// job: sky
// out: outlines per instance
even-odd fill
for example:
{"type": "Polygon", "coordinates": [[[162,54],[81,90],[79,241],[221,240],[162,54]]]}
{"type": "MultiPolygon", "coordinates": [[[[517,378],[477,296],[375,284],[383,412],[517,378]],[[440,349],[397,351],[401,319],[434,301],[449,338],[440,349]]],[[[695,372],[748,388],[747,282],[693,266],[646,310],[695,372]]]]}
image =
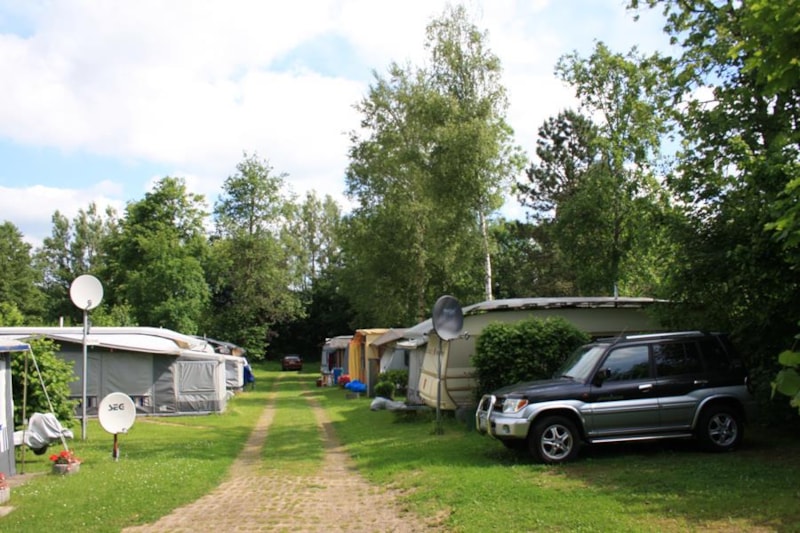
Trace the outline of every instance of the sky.
{"type": "MultiPolygon", "coordinates": [[[[121,215],[128,202],[141,200],[157,180],[166,176],[183,177],[190,191],[204,195],[210,208],[246,152],[267,161],[275,174],[285,174],[287,190],[300,196],[313,189],[320,198],[330,194],[346,211],[351,204],[344,195],[350,132],[358,129],[360,117],[354,106],[364,98],[376,75],[385,76],[391,63],[425,65],[425,27],[445,12],[446,0],[135,0],[0,0],[0,222],[11,221],[35,248],[52,232],[52,216],[57,210],[70,219],[94,202],[102,209],[112,205],[121,215]]],[[[558,57],[575,51],[585,58],[599,40],[621,53],[635,46],[646,53],[667,47],[660,13],[645,11],[637,22],[622,0],[464,0],[475,25],[486,33],[486,44],[500,59],[509,102],[507,119],[515,132],[515,141],[531,158],[540,124],[566,107],[575,107],[573,91],[553,75],[558,57]]],[[[510,218],[524,218],[524,210],[510,197],[501,214],[510,218]]]]}

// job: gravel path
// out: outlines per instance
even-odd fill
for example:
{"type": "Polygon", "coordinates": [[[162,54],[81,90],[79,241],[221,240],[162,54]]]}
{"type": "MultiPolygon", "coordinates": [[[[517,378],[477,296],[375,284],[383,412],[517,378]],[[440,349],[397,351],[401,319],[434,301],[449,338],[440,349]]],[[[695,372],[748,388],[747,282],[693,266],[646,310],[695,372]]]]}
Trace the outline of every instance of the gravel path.
{"type": "Polygon", "coordinates": [[[143,532],[193,533],[198,531],[237,532],[273,531],[280,532],[334,532],[367,533],[384,532],[407,533],[437,530],[422,523],[413,515],[403,511],[397,501],[397,495],[387,489],[368,483],[354,468],[349,457],[338,441],[325,411],[315,400],[307,399],[324,437],[324,463],[321,469],[312,475],[291,475],[284,472],[254,468],[261,460],[261,449],[269,443],[268,434],[275,412],[275,396],[273,392],[243,450],[231,467],[227,477],[218,488],[200,499],[177,509],[154,523],[124,529],[126,533],[143,532]]]}

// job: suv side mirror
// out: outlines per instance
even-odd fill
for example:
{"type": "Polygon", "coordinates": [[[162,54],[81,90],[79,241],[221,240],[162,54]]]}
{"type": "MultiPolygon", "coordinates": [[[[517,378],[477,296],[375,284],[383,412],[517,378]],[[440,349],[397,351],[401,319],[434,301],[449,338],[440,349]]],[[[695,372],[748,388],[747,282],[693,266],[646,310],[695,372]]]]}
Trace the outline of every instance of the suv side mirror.
{"type": "Polygon", "coordinates": [[[612,373],[611,369],[607,368],[602,368],[596,373],[592,382],[595,386],[599,386],[606,380],[611,377],[612,373]]]}

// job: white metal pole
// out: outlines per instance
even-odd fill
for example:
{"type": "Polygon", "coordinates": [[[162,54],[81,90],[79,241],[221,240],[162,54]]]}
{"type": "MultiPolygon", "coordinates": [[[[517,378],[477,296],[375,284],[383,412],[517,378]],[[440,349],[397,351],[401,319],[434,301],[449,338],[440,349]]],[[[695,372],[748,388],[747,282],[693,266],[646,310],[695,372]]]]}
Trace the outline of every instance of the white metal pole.
{"type": "Polygon", "coordinates": [[[82,342],[83,354],[83,366],[82,371],[83,375],[82,380],[82,399],[81,403],[82,409],[82,440],[87,440],[87,411],[86,407],[87,399],[87,382],[88,378],[87,365],[87,340],[88,318],[88,311],[84,308],[83,315],[83,338],[82,342]]]}

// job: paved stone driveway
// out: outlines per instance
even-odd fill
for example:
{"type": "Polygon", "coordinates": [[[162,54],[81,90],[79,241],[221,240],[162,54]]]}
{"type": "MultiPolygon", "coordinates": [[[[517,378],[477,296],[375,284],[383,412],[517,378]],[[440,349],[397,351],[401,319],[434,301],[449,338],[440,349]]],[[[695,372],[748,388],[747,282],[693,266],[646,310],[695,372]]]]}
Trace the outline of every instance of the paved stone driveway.
{"type": "Polygon", "coordinates": [[[260,462],[261,449],[268,441],[269,430],[275,411],[273,395],[267,404],[242,452],[233,464],[225,481],[215,490],[203,497],[176,510],[154,523],[125,529],[125,533],[144,532],[192,533],[197,532],[338,532],[367,533],[384,532],[407,533],[442,530],[433,525],[421,523],[414,515],[403,511],[397,501],[397,496],[389,490],[368,483],[352,466],[350,459],[339,443],[325,412],[318,403],[308,400],[325,438],[324,465],[320,471],[310,476],[288,475],[279,471],[258,472],[253,466],[260,462]]]}

